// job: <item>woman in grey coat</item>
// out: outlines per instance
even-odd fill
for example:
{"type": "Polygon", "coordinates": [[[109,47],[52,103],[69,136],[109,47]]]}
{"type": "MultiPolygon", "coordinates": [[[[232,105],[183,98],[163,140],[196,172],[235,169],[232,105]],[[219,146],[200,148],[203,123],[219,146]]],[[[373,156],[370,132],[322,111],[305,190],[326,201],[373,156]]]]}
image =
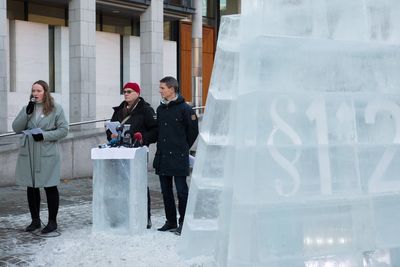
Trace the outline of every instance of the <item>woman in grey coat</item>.
{"type": "Polygon", "coordinates": [[[23,107],[13,122],[12,127],[15,132],[19,133],[23,132],[20,142],[20,150],[17,162],[16,169],[17,185],[27,186],[27,195],[29,208],[32,220],[31,224],[26,229],[26,231],[33,231],[41,227],[40,214],[40,193],[39,188],[44,187],[46,194],[49,216],[47,225],[42,229],[41,233],[48,233],[57,229],[57,223],[56,219],[59,205],[59,193],[57,187],[60,181],[60,157],[58,145],[58,141],[63,138],[68,134],[68,123],[66,119],[61,105],[55,103],[53,98],[50,94],[48,84],[40,79],[32,85],[31,97],[28,105],[23,107]]]}

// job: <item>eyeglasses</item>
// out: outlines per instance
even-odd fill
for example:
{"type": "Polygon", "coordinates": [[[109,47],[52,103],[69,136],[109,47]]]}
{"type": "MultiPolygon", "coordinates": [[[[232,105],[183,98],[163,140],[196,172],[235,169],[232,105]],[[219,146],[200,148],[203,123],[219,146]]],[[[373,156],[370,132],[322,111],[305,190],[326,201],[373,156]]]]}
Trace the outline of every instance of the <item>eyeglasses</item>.
{"type": "Polygon", "coordinates": [[[124,89],[123,94],[130,94],[135,91],[132,90],[125,90],[124,89]]]}

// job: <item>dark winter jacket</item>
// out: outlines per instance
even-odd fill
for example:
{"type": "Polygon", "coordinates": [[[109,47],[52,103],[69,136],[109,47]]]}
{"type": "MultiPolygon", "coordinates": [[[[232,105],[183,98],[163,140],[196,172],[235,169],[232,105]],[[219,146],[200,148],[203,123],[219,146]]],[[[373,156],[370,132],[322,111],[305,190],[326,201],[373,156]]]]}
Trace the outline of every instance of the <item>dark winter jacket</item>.
{"type": "Polygon", "coordinates": [[[189,176],[189,150],[195,141],[198,135],[198,119],[193,110],[185,101],[183,97],[179,95],[175,101],[172,101],[167,104],[161,103],[157,110],[158,134],[157,149],[154,160],[153,165],[158,175],[178,176],[189,176]]]}
{"type": "MultiPolygon", "coordinates": [[[[139,101],[135,108],[130,112],[131,116],[124,124],[130,124],[129,132],[131,136],[133,143],[134,133],[139,132],[142,134],[143,140],[143,145],[148,145],[157,141],[157,123],[155,114],[153,109],[143,98],[139,97],[139,101]]],[[[124,100],[119,106],[113,107],[114,111],[111,121],[116,121],[123,122],[124,118],[123,110],[127,103],[124,100]]],[[[111,132],[107,129],[107,139],[111,141],[111,132]]]]}

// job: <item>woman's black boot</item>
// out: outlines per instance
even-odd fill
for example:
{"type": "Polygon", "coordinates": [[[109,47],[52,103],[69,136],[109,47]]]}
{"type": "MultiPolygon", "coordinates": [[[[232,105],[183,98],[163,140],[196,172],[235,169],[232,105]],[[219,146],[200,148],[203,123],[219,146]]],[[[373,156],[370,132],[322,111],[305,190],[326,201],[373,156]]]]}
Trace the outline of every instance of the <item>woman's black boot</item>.
{"type": "Polygon", "coordinates": [[[43,228],[41,232],[42,234],[46,234],[54,231],[57,229],[57,225],[56,221],[50,220],[47,225],[43,228]]]}
{"type": "Polygon", "coordinates": [[[41,227],[41,223],[39,218],[34,218],[36,219],[32,219],[32,221],[30,225],[26,227],[25,231],[27,232],[31,232],[35,230],[40,228],[41,227]]]}

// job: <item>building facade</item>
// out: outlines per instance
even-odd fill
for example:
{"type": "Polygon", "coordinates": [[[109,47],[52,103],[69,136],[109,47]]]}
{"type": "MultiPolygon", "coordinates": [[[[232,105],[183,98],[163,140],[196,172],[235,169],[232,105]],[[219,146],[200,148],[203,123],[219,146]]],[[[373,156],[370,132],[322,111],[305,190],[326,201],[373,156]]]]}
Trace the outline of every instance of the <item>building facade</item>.
{"type": "Polygon", "coordinates": [[[11,124],[17,113],[28,101],[32,83],[40,79],[48,81],[56,101],[63,106],[71,122],[111,118],[112,108],[122,102],[121,87],[127,81],[135,81],[141,84],[143,97],[156,109],[160,99],[158,91],[159,80],[166,75],[176,76],[181,84],[181,92],[187,101],[195,105],[201,105],[205,103],[213,62],[220,15],[239,13],[240,0],[234,0],[87,0],[0,0],[0,100],[0,132],[11,132],[11,124]]]}

